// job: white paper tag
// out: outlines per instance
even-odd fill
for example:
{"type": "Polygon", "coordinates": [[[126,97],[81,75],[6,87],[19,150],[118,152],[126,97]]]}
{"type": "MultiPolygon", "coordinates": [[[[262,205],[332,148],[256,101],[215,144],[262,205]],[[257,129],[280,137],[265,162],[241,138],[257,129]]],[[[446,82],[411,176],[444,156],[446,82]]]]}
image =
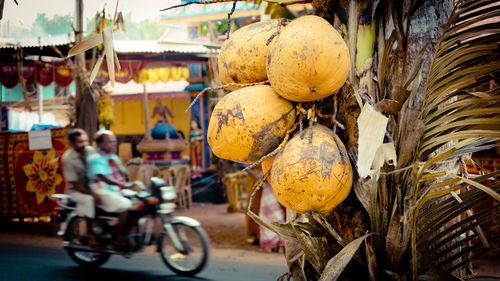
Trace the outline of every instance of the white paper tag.
{"type": "Polygon", "coordinates": [[[32,150],[39,150],[52,149],[51,131],[49,130],[39,130],[35,131],[29,131],[28,133],[29,145],[29,149],[32,150]]]}

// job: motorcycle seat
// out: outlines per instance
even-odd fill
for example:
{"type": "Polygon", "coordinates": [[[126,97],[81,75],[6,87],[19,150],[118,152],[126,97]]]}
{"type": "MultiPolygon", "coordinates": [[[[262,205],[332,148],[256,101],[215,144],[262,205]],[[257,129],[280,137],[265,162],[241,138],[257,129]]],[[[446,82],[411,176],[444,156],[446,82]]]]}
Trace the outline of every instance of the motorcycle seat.
{"type": "Polygon", "coordinates": [[[96,217],[118,217],[120,213],[110,212],[108,212],[102,209],[103,208],[96,207],[96,214],[95,212],[96,217]]]}

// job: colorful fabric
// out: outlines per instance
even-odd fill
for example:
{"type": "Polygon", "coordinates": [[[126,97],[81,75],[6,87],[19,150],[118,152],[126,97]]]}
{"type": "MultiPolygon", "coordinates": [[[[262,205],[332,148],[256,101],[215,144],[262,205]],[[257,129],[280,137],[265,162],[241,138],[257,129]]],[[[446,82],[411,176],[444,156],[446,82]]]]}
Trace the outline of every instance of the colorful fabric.
{"type": "Polygon", "coordinates": [[[55,129],[51,130],[53,149],[45,150],[30,151],[29,146],[28,133],[0,133],[0,217],[33,216],[47,215],[55,212],[57,205],[56,201],[51,198],[52,194],[65,192],[66,185],[61,174],[61,168],[60,157],[69,146],[65,138],[66,129],[55,129]]]}
{"type": "MultiPolygon", "coordinates": [[[[260,209],[259,216],[267,219],[272,222],[285,223],[285,211],[282,205],[278,201],[275,196],[270,185],[268,183],[264,183],[262,187],[262,191],[260,203],[260,209]]],[[[265,227],[260,226],[260,246],[265,249],[270,249],[274,248],[278,246],[284,246],[284,240],[275,233],[265,227]]]]}

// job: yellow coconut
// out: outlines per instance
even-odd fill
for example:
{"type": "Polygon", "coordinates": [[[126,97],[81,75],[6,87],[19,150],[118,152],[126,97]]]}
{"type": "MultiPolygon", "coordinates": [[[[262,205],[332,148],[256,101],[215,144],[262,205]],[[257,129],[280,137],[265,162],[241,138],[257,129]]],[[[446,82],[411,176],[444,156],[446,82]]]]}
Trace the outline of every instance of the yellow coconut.
{"type": "Polygon", "coordinates": [[[292,101],[303,102],[317,100],[334,94],[342,87],[348,77],[350,66],[350,60],[347,46],[340,34],[323,18],[312,15],[307,15],[295,19],[282,29],[279,37],[273,40],[270,46],[267,59],[267,74],[272,87],[281,96],[292,101]]]}
{"type": "Polygon", "coordinates": [[[280,20],[275,19],[267,21],[254,23],[243,27],[230,34],[229,39],[224,42],[220,50],[218,61],[219,75],[222,84],[235,83],[251,83],[265,81],[267,80],[266,67],[266,58],[269,47],[266,44],[269,38],[276,33],[280,20]]]}
{"type": "Polygon", "coordinates": [[[273,151],[283,140],[287,130],[292,126],[295,121],[295,110],[292,103],[277,95],[271,87],[267,85],[259,85],[240,89],[225,96],[219,101],[215,107],[211,116],[207,133],[207,140],[214,154],[221,158],[243,163],[252,163],[257,161],[265,155],[273,151]]]}
{"type": "Polygon", "coordinates": [[[347,197],[351,189],[353,173],[345,147],[337,136],[327,127],[320,125],[314,125],[312,131],[312,143],[309,143],[308,129],[301,140],[299,133],[295,135],[286,145],[282,151],[276,157],[272,165],[269,181],[278,200],[282,205],[299,213],[303,213],[307,211],[315,211],[323,214],[327,214],[347,197]]]}

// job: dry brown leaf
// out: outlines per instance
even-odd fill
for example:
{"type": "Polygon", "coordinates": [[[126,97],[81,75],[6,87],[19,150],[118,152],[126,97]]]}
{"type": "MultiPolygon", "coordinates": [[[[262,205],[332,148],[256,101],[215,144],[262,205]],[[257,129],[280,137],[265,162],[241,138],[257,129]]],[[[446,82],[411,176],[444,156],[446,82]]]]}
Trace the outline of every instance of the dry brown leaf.
{"type": "Polygon", "coordinates": [[[75,55],[86,51],[97,46],[102,43],[103,43],[103,38],[102,34],[98,34],[90,38],[80,42],[70,49],[70,50],[67,57],[71,57],[75,55]]]}
{"type": "Polygon", "coordinates": [[[374,110],[372,106],[367,103],[363,107],[360,115],[358,118],[357,122],[359,130],[358,149],[358,155],[357,164],[359,176],[362,178],[366,178],[369,174],[371,166],[377,150],[383,142],[388,121],[388,118],[374,110]]]}
{"type": "Polygon", "coordinates": [[[394,115],[398,114],[402,107],[402,103],[400,103],[397,101],[389,99],[383,99],[383,100],[375,104],[375,110],[382,113],[385,113],[390,115],[394,115]]]}
{"type": "Polygon", "coordinates": [[[351,260],[361,245],[361,244],[367,237],[372,234],[367,234],[363,236],[356,239],[351,242],[345,247],[336,255],[331,259],[329,261],[320,277],[319,281],[333,281],[337,280],[340,275],[344,270],[351,260]]]}

